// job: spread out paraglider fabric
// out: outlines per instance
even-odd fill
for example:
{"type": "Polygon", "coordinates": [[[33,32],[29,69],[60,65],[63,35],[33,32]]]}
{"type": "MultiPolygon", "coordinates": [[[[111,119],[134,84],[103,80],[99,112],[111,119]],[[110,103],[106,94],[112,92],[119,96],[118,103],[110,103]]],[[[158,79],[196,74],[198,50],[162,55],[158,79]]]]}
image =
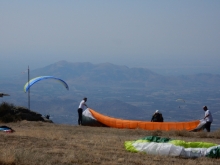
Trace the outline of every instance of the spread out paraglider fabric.
{"type": "Polygon", "coordinates": [[[175,140],[167,138],[163,138],[155,136],[149,136],[133,141],[125,141],[124,145],[126,150],[132,152],[143,152],[150,155],[155,155],[174,156],[178,156],[186,158],[192,158],[205,157],[203,156],[214,158],[220,158],[220,145],[214,144],[215,143],[199,142],[188,142],[181,140],[175,140]]]}
{"type": "Polygon", "coordinates": [[[11,133],[15,132],[13,129],[7,126],[0,126],[0,131],[6,132],[7,133],[11,133]]]}
{"type": "Polygon", "coordinates": [[[51,76],[39,76],[41,77],[37,77],[30,80],[30,81],[26,83],[24,87],[24,91],[27,92],[32,85],[39,81],[47,79],[52,79],[56,80],[62,84],[62,86],[63,84],[68,91],[69,89],[69,88],[66,82],[63,80],[59,78],[51,76]]]}
{"type": "Polygon", "coordinates": [[[147,121],[129,120],[125,120],[111,117],[103,115],[93,110],[94,109],[87,108],[83,113],[83,120],[82,125],[87,125],[94,126],[98,123],[108,127],[116,128],[135,129],[154,130],[162,130],[166,131],[173,130],[179,130],[196,131],[200,130],[205,123],[200,120],[191,121],[183,122],[153,122],[147,121]]]}

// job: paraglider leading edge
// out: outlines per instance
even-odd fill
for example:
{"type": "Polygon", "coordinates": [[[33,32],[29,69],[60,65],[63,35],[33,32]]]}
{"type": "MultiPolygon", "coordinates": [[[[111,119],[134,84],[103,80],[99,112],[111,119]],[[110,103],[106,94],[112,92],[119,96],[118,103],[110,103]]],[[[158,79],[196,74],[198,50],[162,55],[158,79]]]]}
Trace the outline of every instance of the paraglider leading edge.
{"type": "Polygon", "coordinates": [[[27,92],[32,85],[39,81],[46,79],[53,79],[57,80],[63,84],[68,91],[69,89],[69,88],[66,82],[63,80],[59,78],[51,76],[39,76],[41,77],[37,77],[32,79],[28,82],[25,84],[24,88],[24,92],[27,92]]]}

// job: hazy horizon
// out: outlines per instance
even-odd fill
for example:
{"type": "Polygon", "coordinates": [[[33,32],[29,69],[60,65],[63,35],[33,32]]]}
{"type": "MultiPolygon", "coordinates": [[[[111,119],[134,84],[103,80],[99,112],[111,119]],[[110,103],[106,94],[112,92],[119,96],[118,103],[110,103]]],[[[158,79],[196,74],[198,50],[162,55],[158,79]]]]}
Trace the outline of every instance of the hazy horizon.
{"type": "Polygon", "coordinates": [[[97,0],[89,1],[88,0],[82,1],[59,1],[55,0],[51,1],[32,1],[22,0],[20,1],[1,1],[0,4],[0,53],[1,69],[0,76],[9,75],[16,75],[26,70],[29,64],[31,69],[37,69],[54,63],[63,60],[70,62],[89,62],[95,64],[107,62],[118,65],[125,65],[129,67],[144,67],[150,69],[155,72],[167,75],[206,73],[220,74],[220,31],[220,22],[218,21],[220,14],[220,1],[216,0],[209,1],[203,0],[196,0],[192,1],[188,0],[182,1],[169,0],[165,1],[160,0],[156,1],[151,0],[147,1],[143,0],[136,1],[128,0],[116,1],[118,0],[106,1],[97,0]]]}

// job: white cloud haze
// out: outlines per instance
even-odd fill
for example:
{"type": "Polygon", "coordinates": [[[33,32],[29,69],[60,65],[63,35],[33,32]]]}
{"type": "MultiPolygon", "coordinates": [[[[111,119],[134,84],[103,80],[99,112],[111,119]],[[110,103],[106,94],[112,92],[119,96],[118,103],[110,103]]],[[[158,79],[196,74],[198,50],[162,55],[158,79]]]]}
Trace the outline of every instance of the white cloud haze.
{"type": "Polygon", "coordinates": [[[0,1],[0,53],[1,69],[0,76],[6,74],[14,74],[19,71],[23,71],[29,65],[33,69],[45,66],[61,60],[65,60],[71,62],[86,62],[97,63],[108,62],[121,65],[145,67],[155,70],[159,69],[164,70],[180,69],[193,70],[196,72],[205,72],[220,73],[220,23],[219,19],[220,13],[220,1],[216,0],[209,1],[203,0],[187,0],[181,1],[169,0],[165,1],[161,0],[156,1],[152,0],[147,1],[143,0],[134,1],[130,0],[123,0],[119,1],[115,0],[107,1],[97,0],[89,1],[91,0],[79,1],[74,0],[60,1],[55,0],[43,1],[22,1],[0,1]]]}

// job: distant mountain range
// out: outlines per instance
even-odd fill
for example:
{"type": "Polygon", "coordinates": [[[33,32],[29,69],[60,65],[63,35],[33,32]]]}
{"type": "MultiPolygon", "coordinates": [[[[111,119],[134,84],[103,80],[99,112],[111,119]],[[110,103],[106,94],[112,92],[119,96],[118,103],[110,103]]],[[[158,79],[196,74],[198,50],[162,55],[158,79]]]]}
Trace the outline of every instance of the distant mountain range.
{"type": "Polygon", "coordinates": [[[181,75],[179,76],[163,76],[153,72],[151,70],[144,68],[130,68],[126,66],[122,66],[116,65],[109,63],[93,64],[89,63],[72,63],[65,61],[59,61],[59,62],[52,64],[42,68],[31,71],[31,77],[43,75],[50,75],[59,77],[64,79],[70,83],[74,83],[81,84],[89,86],[99,85],[104,86],[108,85],[112,86],[117,85],[115,86],[130,87],[140,87],[140,86],[144,87],[148,86],[155,87],[161,87],[171,86],[175,87],[194,86],[204,86],[208,85],[213,86],[220,86],[220,75],[206,74],[181,75]]]}
{"type": "MultiPolygon", "coordinates": [[[[65,61],[59,61],[59,62],[37,69],[30,71],[30,78],[41,76],[53,76],[58,77],[66,81],[70,90],[68,91],[59,84],[52,81],[44,81],[37,83],[31,87],[31,109],[42,114],[51,114],[53,122],[77,124],[77,112],[78,104],[84,96],[88,97],[88,105],[93,109],[101,113],[118,118],[145,120],[150,120],[152,114],[157,108],[164,114],[165,121],[172,120],[178,121],[181,120],[189,120],[199,118],[203,112],[200,108],[203,104],[210,105],[212,110],[216,112],[219,110],[218,104],[220,100],[220,75],[208,74],[199,74],[172,76],[165,76],[155,73],[148,69],[144,68],[130,68],[126,66],[121,66],[108,63],[97,64],[85,63],[72,63],[65,61]],[[175,99],[184,98],[187,103],[177,103],[175,99]]],[[[27,93],[24,94],[23,87],[27,80],[27,75],[23,75],[15,79],[0,80],[1,92],[9,93],[11,97],[4,97],[4,101],[8,101],[17,105],[27,106],[27,93]]]]}

